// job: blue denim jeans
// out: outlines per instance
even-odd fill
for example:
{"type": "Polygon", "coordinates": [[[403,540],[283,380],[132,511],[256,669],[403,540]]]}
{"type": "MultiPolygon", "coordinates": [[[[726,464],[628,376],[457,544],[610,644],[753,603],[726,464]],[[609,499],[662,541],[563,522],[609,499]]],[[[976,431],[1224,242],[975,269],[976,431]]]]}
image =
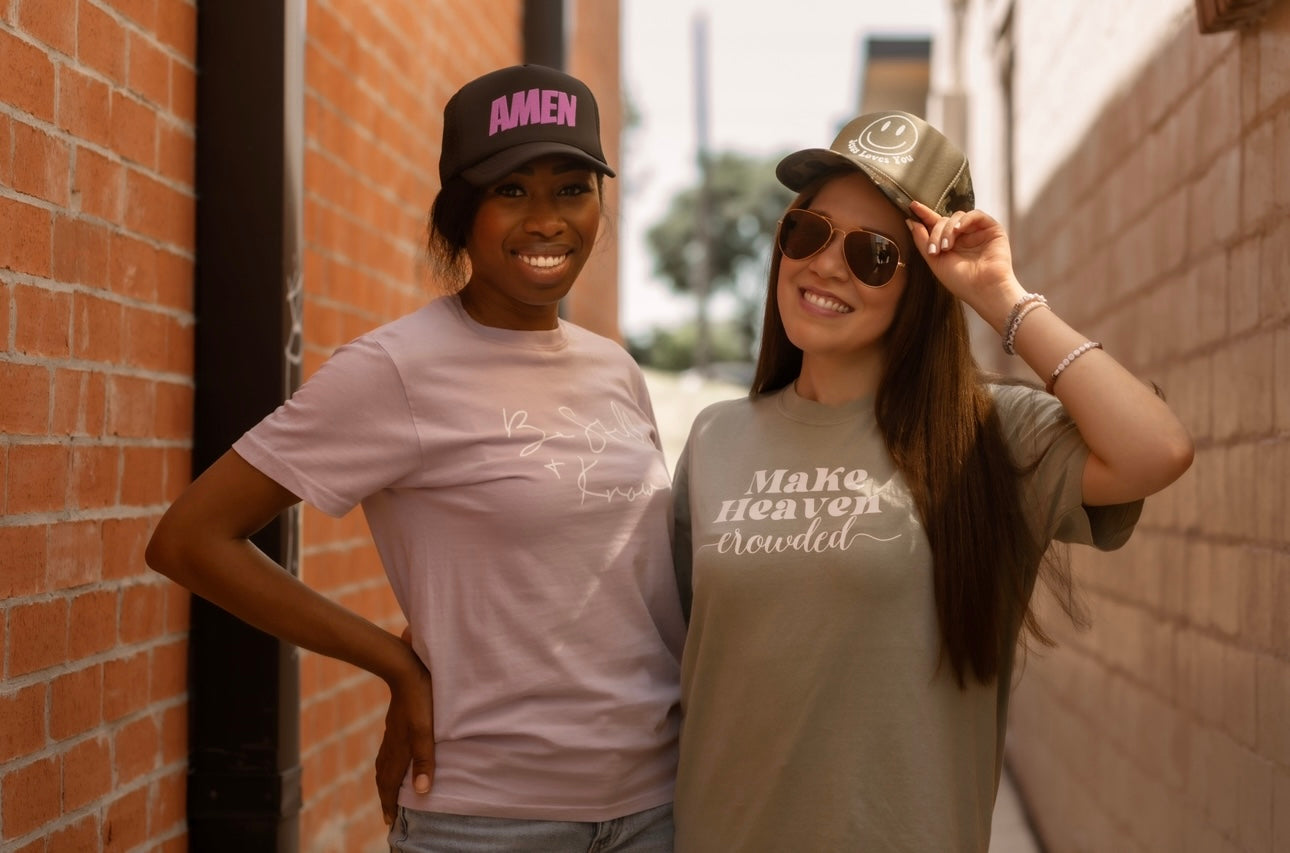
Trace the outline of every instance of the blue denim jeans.
{"type": "Polygon", "coordinates": [[[672,805],[669,804],[604,822],[574,822],[513,819],[417,811],[401,807],[388,835],[391,853],[671,853],[673,846],[672,805]]]}

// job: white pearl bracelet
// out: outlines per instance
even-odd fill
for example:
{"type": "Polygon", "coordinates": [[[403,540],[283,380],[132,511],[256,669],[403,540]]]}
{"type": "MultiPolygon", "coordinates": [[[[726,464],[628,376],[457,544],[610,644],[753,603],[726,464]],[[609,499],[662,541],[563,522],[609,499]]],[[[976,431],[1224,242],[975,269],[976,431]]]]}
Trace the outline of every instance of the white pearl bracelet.
{"type": "Polygon", "coordinates": [[[1058,378],[1077,358],[1094,349],[1102,349],[1102,343],[1089,340],[1081,344],[1069,353],[1055,368],[1046,384],[1046,391],[1051,394],[1058,378]]]}

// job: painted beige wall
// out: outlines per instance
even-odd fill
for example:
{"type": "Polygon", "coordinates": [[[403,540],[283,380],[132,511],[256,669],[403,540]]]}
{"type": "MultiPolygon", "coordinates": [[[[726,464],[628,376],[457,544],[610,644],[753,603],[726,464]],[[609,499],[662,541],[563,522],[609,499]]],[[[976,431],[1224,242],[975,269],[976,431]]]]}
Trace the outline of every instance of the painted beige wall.
{"type": "MultiPolygon", "coordinates": [[[[1195,437],[1198,451],[1193,469],[1168,491],[1150,499],[1132,542],[1112,555],[1077,549],[1072,559],[1095,625],[1077,633],[1050,614],[1061,647],[1030,657],[1014,695],[1008,750],[1009,764],[1048,851],[1216,851],[1248,853],[1290,849],[1290,460],[1290,91],[1290,3],[1278,2],[1259,27],[1200,36],[1190,2],[1054,4],[1045,0],[1011,3],[1018,82],[1014,90],[1014,250],[1023,285],[1047,294],[1054,308],[1143,377],[1159,382],[1195,437]]],[[[1001,203],[999,48],[992,36],[1010,4],[982,0],[971,3],[959,73],[969,101],[970,155],[991,200],[1001,203]]],[[[940,84],[948,86],[943,42],[940,84]]]]}

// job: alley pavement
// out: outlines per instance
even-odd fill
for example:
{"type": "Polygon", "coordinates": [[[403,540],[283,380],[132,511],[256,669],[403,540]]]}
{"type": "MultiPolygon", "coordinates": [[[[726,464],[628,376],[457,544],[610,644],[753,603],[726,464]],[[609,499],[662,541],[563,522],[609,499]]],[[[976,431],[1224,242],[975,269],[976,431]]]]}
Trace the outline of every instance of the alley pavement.
{"type": "MultiPolygon", "coordinates": [[[[673,470],[681,453],[693,419],[702,409],[713,402],[743,396],[748,386],[727,381],[703,378],[691,373],[678,374],[646,370],[645,375],[662,440],[668,466],[673,470]]],[[[1020,800],[1009,776],[1005,771],[995,806],[989,853],[1043,853],[1029,826],[1020,800]]]]}

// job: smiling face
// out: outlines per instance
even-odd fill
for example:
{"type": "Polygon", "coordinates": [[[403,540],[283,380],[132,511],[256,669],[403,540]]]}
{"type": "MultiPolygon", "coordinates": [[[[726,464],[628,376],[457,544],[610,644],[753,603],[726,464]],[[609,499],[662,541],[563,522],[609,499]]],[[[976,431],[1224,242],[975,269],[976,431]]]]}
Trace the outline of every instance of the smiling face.
{"type": "Polygon", "coordinates": [[[589,256],[599,228],[601,204],[596,173],[571,158],[548,156],[532,160],[485,189],[466,246],[472,273],[460,295],[463,306],[476,321],[489,326],[512,329],[552,329],[557,325],[559,301],[568,293],[589,256]]]}
{"type": "MultiPolygon", "coordinates": [[[[835,232],[826,248],[803,261],[780,256],[776,293],[778,308],[787,338],[803,352],[803,373],[825,362],[845,367],[863,363],[881,365],[883,338],[891,324],[907,281],[907,267],[900,267],[887,285],[876,288],[863,285],[851,272],[844,257],[841,236],[835,232]]],[[[912,248],[908,230],[900,213],[863,173],[851,172],[827,181],[809,203],[809,209],[827,216],[839,230],[862,228],[887,236],[899,245],[902,257],[909,258],[912,248]]]]}

